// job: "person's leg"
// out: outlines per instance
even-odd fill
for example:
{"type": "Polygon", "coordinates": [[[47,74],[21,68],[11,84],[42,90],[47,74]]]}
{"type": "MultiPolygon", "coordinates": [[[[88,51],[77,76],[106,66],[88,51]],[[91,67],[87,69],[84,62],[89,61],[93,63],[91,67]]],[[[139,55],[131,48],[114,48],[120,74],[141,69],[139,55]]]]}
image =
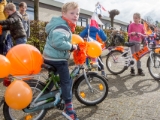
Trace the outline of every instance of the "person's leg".
{"type": "Polygon", "coordinates": [[[16,44],[16,45],[21,44],[25,44],[27,41],[26,37],[22,37],[24,38],[19,38],[15,40],[16,44]]]}
{"type": "Polygon", "coordinates": [[[6,33],[6,31],[3,31],[2,35],[0,35],[0,54],[3,54],[4,52],[4,46],[5,42],[4,44],[6,33]]]}
{"type": "Polygon", "coordinates": [[[65,117],[69,117],[74,120],[77,119],[76,113],[73,108],[72,99],[72,80],[70,76],[68,66],[68,62],[66,61],[61,63],[64,63],[58,67],[58,70],[57,68],[60,78],[60,83],[62,91],[62,97],[65,102],[65,109],[63,113],[62,113],[65,117]]]}
{"type": "MultiPolygon", "coordinates": [[[[134,67],[131,67],[130,74],[132,76],[136,75],[135,74],[135,70],[134,67]]],[[[135,45],[131,47],[131,53],[134,54],[135,52],[135,45]]],[[[133,43],[135,43],[134,41],[133,43]]]]}
{"type": "MultiPolygon", "coordinates": [[[[142,69],[141,68],[141,61],[139,59],[137,62],[138,75],[145,76],[145,74],[144,74],[142,69]]],[[[138,52],[141,48],[141,44],[140,43],[136,43],[135,47],[135,51],[138,52]]]]}
{"type": "Polygon", "coordinates": [[[75,120],[77,117],[75,112],[73,108],[72,99],[72,80],[70,76],[68,66],[68,62],[66,61],[49,61],[49,63],[55,67],[56,67],[57,71],[58,75],[59,73],[60,80],[60,84],[62,92],[62,98],[65,102],[65,109],[63,113],[62,114],[66,117],[70,117],[70,118],[75,120]]]}

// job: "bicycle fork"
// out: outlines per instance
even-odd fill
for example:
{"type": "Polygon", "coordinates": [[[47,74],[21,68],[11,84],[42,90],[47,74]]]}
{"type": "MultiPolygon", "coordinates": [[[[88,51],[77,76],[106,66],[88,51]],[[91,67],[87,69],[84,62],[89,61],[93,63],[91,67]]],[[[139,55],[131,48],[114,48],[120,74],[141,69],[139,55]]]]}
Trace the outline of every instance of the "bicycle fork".
{"type": "Polygon", "coordinates": [[[83,69],[83,73],[84,73],[85,80],[91,92],[93,92],[93,89],[89,82],[85,69],[83,69]]]}

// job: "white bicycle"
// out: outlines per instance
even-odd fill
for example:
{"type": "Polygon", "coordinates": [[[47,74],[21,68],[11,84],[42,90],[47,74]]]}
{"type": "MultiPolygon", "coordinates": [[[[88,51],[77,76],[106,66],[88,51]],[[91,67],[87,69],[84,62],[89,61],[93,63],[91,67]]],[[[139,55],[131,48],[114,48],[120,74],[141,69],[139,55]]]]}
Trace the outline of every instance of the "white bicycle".
{"type": "Polygon", "coordinates": [[[160,54],[156,53],[155,50],[155,49],[160,48],[160,46],[157,46],[152,40],[152,42],[148,39],[150,36],[146,38],[146,46],[145,46],[139,51],[133,54],[131,53],[131,49],[130,47],[135,45],[134,43],[126,42],[125,45],[127,48],[122,47],[118,46],[113,49],[111,49],[109,53],[107,55],[106,62],[106,66],[110,73],[115,74],[115,75],[123,73],[129,67],[135,66],[138,60],[139,60],[145,55],[148,53],[149,53],[149,56],[147,61],[147,65],[150,75],[156,80],[160,80],[160,54]]]}

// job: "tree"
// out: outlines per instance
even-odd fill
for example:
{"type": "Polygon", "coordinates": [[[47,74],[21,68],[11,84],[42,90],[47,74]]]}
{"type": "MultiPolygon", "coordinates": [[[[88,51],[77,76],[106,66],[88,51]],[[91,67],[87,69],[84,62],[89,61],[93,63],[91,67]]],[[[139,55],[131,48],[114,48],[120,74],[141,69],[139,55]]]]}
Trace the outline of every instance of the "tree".
{"type": "Polygon", "coordinates": [[[160,24],[159,22],[157,26],[160,28],[160,24]]]}
{"type": "Polygon", "coordinates": [[[111,20],[111,27],[113,27],[114,18],[117,14],[118,16],[120,12],[118,11],[120,10],[114,9],[110,11],[109,12],[109,16],[111,20]]]}
{"type": "Polygon", "coordinates": [[[157,21],[155,21],[155,25],[158,26],[159,22],[157,21]]]}
{"type": "Polygon", "coordinates": [[[146,21],[150,24],[154,24],[154,23],[153,19],[149,16],[145,16],[144,19],[146,21]]]}
{"type": "Polygon", "coordinates": [[[34,20],[39,20],[39,0],[34,0],[34,20]]]}

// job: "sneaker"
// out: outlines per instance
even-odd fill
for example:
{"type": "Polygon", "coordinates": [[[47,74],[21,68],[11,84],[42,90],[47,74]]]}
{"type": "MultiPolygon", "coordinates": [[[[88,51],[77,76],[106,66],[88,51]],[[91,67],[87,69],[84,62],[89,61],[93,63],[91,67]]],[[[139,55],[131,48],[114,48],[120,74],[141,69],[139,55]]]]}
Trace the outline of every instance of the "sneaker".
{"type": "Polygon", "coordinates": [[[72,103],[69,103],[64,106],[66,106],[64,112],[63,110],[62,115],[68,119],[69,120],[79,120],[77,117],[76,113],[73,109],[72,103]]]}
{"type": "Polygon", "coordinates": [[[130,73],[131,76],[135,76],[135,71],[132,67],[130,73]]]}
{"type": "Polygon", "coordinates": [[[145,76],[145,74],[144,74],[142,69],[138,69],[138,75],[143,76],[145,76]]]}
{"type": "Polygon", "coordinates": [[[79,120],[77,117],[77,116],[74,110],[71,112],[67,111],[63,111],[62,114],[62,115],[68,119],[69,120],[79,120]]]}
{"type": "Polygon", "coordinates": [[[101,72],[101,74],[102,76],[107,77],[107,75],[103,69],[101,72]]]}

